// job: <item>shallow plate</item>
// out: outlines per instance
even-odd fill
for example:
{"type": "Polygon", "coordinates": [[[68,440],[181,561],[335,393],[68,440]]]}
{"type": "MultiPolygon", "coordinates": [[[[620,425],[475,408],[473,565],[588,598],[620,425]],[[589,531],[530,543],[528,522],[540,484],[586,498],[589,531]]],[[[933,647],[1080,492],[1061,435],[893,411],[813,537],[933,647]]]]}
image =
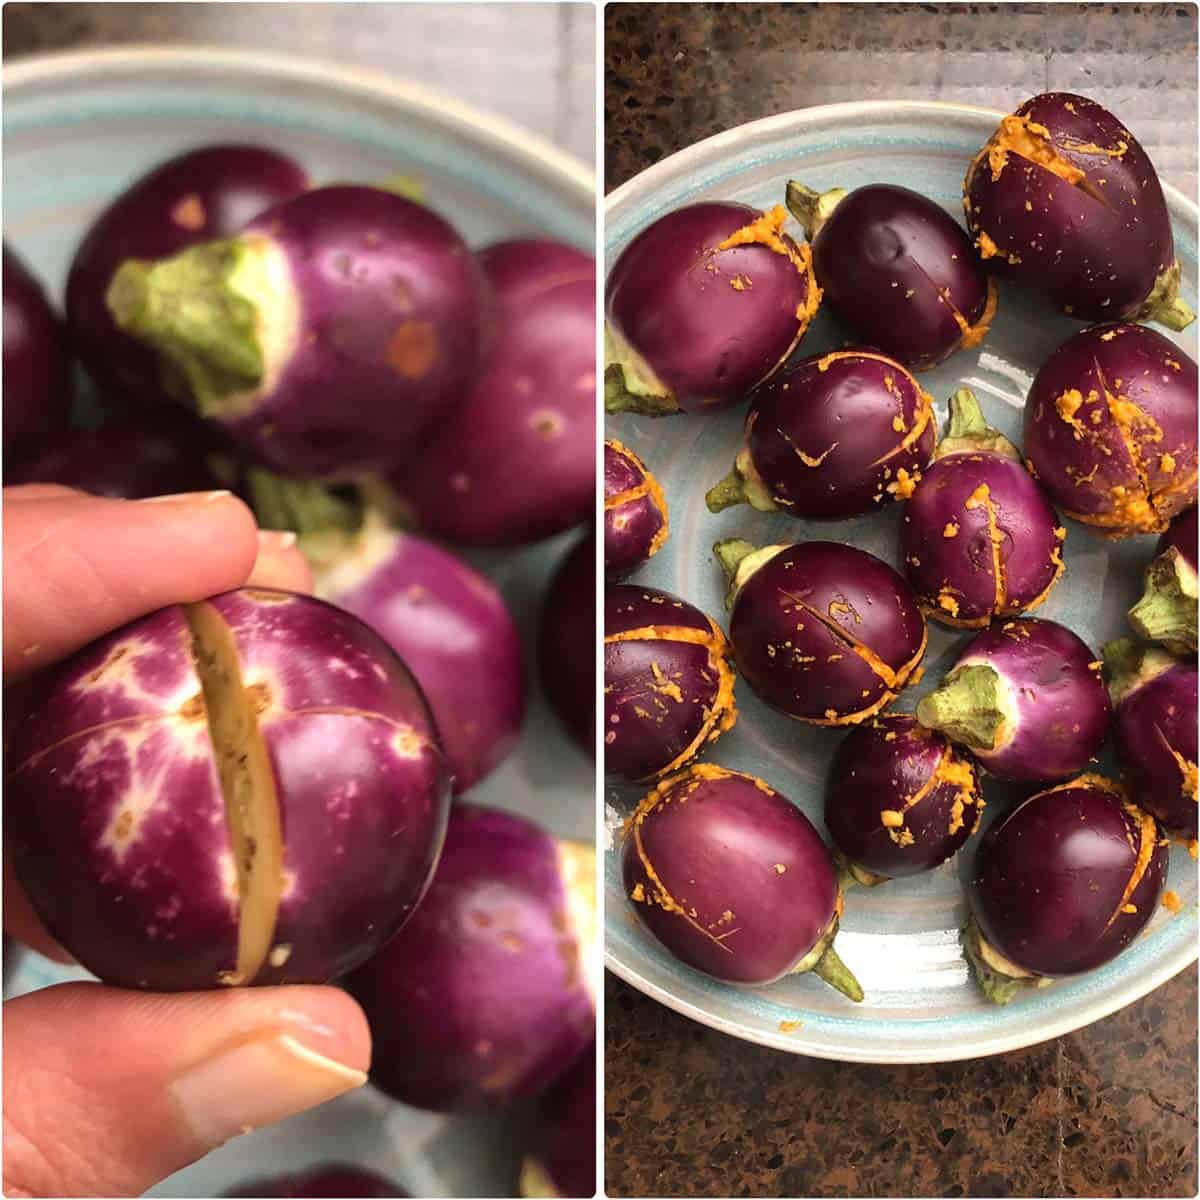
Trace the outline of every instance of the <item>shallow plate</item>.
{"type": "MultiPolygon", "coordinates": [[[[1172,849],[1169,882],[1185,905],[1176,917],[1161,910],[1126,954],[1099,971],[1028,995],[1001,1009],[985,1003],[970,977],[957,939],[964,913],[961,879],[974,847],[926,876],[848,892],[837,950],[862,982],[867,1000],[856,1006],[812,976],[792,977],[764,989],[740,991],[679,965],[640,925],[622,890],[611,840],[606,863],[606,953],[609,966],[633,985],[680,1012],[730,1034],[789,1051],[836,1059],[875,1062],[937,1062],[997,1053],[1063,1034],[1132,1002],[1186,966],[1196,955],[1196,870],[1184,848],[1172,849]]],[[[961,220],[960,187],[968,162],[994,129],[1000,113],[945,104],[871,102],[821,107],[765,119],[708,139],[654,166],[610,195],[606,209],[606,260],[611,263],[634,234],[667,210],[704,198],[742,201],[763,209],[781,202],[788,177],[822,190],[884,181],[906,185],[932,198],[961,220]]],[[[666,488],[672,532],[664,548],[634,579],[675,592],[723,621],[724,580],[710,552],[713,541],[737,535],[761,545],[830,537],[862,547],[895,564],[899,506],[853,521],[822,525],[762,514],[743,506],[713,516],[704,506],[704,491],[728,471],[739,446],[743,409],[710,416],[651,419],[623,415],[609,419],[608,431],[643,456],[666,488]]],[[[991,422],[1019,442],[1022,403],[1036,369],[1054,347],[1080,327],[1002,288],[998,316],[986,343],[921,376],[936,402],[940,429],[953,388],[966,383],[979,397],[991,422]]],[[[840,737],[775,714],[739,683],[740,720],[706,755],[712,762],[760,775],[799,805],[821,829],[821,793],[827,765],[840,737]]],[[[1155,544],[1147,537],[1110,545],[1071,524],[1066,542],[1067,575],[1038,614],[1072,626],[1094,648],[1124,632],[1123,612],[1139,591],[1140,573],[1155,544]]],[[[1168,188],[1186,300],[1196,303],[1196,208],[1168,188]]],[[[947,669],[964,638],[931,623],[924,685],[905,692],[895,709],[907,712],[947,669]]],[[[804,339],[800,354],[819,352],[846,339],[824,313],[804,339]]],[[[606,788],[610,833],[639,796],[639,789],[606,788]]],[[[987,820],[1007,807],[1011,796],[989,783],[987,820]]],[[[1195,326],[1175,340],[1195,356],[1195,326]]]]}
{"type": "MultiPolygon", "coordinates": [[[[56,298],[60,298],[66,270],[83,232],[104,204],[145,171],[181,150],[213,141],[259,141],[296,156],[318,182],[377,181],[402,173],[420,180],[426,201],[453,221],[473,245],[530,232],[565,239],[591,251],[594,244],[594,183],[590,169],[508,123],[468,109],[451,99],[375,74],[257,53],[149,48],[51,56],[4,66],[4,238],[23,254],[56,298]]],[[[154,1189],[161,1196],[216,1196],[240,1182],[334,1158],[370,1165],[417,1195],[497,1196],[512,1188],[522,1141],[512,1121],[445,1118],[404,1108],[369,1087],[282,1125],[241,1138],[154,1189]]],[[[518,752],[472,793],[472,799],[525,813],[564,836],[591,841],[595,827],[592,765],[567,742],[537,690],[533,656],[538,609],[549,576],[575,537],[568,535],[518,553],[467,555],[501,587],[521,627],[527,652],[531,704],[518,752]]],[[[8,996],[69,978],[85,978],[26,953],[5,989],[8,996]]]]}

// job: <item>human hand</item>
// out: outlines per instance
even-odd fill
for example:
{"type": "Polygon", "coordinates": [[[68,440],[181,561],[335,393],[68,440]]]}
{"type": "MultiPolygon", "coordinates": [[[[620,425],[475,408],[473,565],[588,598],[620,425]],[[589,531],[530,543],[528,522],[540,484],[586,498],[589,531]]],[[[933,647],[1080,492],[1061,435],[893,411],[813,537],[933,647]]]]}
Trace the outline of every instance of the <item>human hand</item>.
{"type": "MultiPolygon", "coordinates": [[[[325,987],[257,988],[164,996],[80,982],[48,988],[4,1003],[4,1194],[8,1196],[135,1196],[234,1135],[314,1106],[366,1082],[370,1036],[360,1009],[343,991],[325,987]]],[[[4,489],[3,664],[6,684],[60,659],[105,633],[169,604],[195,601],[247,583],[307,591],[310,572],[289,535],[257,531],[250,511],[229,493],[204,493],[137,502],[93,498],[55,485],[4,489]]],[[[4,926],[7,933],[60,961],[70,961],[42,926],[4,863],[4,926]]]]}

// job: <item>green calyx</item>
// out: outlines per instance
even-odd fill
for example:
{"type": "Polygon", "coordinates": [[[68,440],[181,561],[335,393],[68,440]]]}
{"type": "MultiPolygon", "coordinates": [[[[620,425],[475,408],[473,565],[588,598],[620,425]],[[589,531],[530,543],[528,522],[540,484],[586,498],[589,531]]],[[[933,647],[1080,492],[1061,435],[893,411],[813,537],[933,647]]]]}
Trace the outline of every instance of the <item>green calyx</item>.
{"type": "Polygon", "coordinates": [[[835,916],[829,927],[807,955],[802,958],[792,969],[791,974],[802,974],[810,971],[856,1003],[863,1001],[864,994],[858,980],[840,958],[833,945],[838,929],[838,918],[835,916]]]}
{"type": "Polygon", "coordinates": [[[937,445],[934,457],[938,459],[952,454],[966,452],[980,452],[997,454],[1021,462],[1020,454],[1012,442],[987,424],[980,405],[973,392],[967,388],[960,388],[949,399],[949,418],[944,436],[937,445]]]}
{"type": "Polygon", "coordinates": [[[265,367],[259,333],[262,302],[272,295],[261,256],[248,238],[235,238],[198,245],[161,261],[129,260],[116,271],[106,294],[106,303],[117,327],[156,350],[182,374],[202,414],[220,410],[228,397],[253,391],[264,381],[265,367]]]}
{"type": "Polygon", "coordinates": [[[605,351],[604,391],[606,412],[613,414],[625,412],[654,417],[672,415],[680,411],[674,398],[636,351],[606,322],[604,331],[605,351]]]}
{"type": "Polygon", "coordinates": [[[785,198],[787,208],[804,229],[808,242],[812,242],[829,219],[837,205],[848,194],[846,189],[835,188],[820,194],[795,180],[787,182],[785,198]]]}
{"type": "Polygon", "coordinates": [[[729,583],[726,599],[726,608],[731,609],[738,593],[752,574],[777,554],[788,548],[785,544],[759,548],[744,539],[732,538],[715,542],[713,552],[725,573],[729,583]]]}
{"type": "Polygon", "coordinates": [[[999,748],[1009,717],[1005,703],[1005,685],[995,668],[985,664],[964,664],[953,669],[937,689],[921,699],[916,710],[917,719],[924,727],[939,731],[952,741],[976,752],[994,752],[999,748]]]}
{"type": "Polygon", "coordinates": [[[346,554],[363,526],[366,511],[359,497],[340,494],[317,481],[288,478],[254,466],[247,471],[246,479],[252,507],[261,528],[297,533],[300,548],[317,571],[346,554]]]}
{"type": "Polygon", "coordinates": [[[778,506],[755,469],[747,449],[743,448],[736,457],[734,466],[729,473],[706,493],[706,504],[710,512],[716,513],[742,503],[747,503],[760,512],[778,512],[778,506]]]}
{"type": "Polygon", "coordinates": [[[1176,332],[1182,331],[1195,320],[1195,313],[1179,296],[1181,270],[1177,261],[1159,274],[1149,295],[1138,311],[1135,319],[1142,321],[1154,321],[1176,332]]]}
{"type": "Polygon", "coordinates": [[[843,892],[857,885],[870,888],[878,886],[889,881],[890,877],[873,872],[850,860],[839,850],[834,849],[833,857],[838,870],[838,880],[843,892]]]}
{"type": "Polygon", "coordinates": [[[1142,638],[1158,643],[1174,654],[1184,656],[1196,653],[1198,644],[1197,617],[1198,613],[1197,574],[1174,546],[1152,560],[1146,570],[1143,595],[1128,612],[1129,624],[1142,638]]]}
{"type": "Polygon", "coordinates": [[[1129,695],[1174,665],[1175,659],[1164,650],[1127,638],[1119,638],[1105,644],[1102,651],[1108,688],[1114,705],[1118,705],[1129,695]]]}
{"type": "Polygon", "coordinates": [[[1015,998],[1025,981],[1005,975],[996,970],[984,960],[982,948],[982,936],[972,915],[960,935],[965,955],[972,969],[979,987],[989,1001],[998,1005],[1006,1005],[1015,998]]]}

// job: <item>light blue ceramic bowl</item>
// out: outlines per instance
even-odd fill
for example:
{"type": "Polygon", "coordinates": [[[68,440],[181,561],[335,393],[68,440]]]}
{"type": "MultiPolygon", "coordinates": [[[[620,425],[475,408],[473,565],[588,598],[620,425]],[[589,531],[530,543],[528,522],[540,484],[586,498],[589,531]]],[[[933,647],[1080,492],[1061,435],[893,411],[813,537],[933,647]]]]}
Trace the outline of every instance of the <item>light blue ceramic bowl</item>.
{"type": "MultiPolygon", "coordinates": [[[[866,1001],[857,1007],[812,976],[793,977],[759,991],[729,988],[681,965],[647,934],[623,895],[611,841],[606,863],[606,947],[608,966],[641,990],[696,1020],[739,1037],[795,1052],[836,1059],[881,1062],[934,1062],[998,1053],[1057,1036],[1115,1011],[1165,981],[1196,958],[1196,865],[1183,848],[1172,849],[1169,885],[1184,901],[1178,916],[1161,911],[1125,955],[1093,974],[1028,994],[1004,1009],[987,1005],[970,979],[957,938],[964,914],[961,882],[974,848],[928,875],[849,892],[837,950],[865,987],[866,1001]]],[[[607,201],[605,254],[610,264],[637,231],[676,206],[703,199],[737,200],[763,208],[781,203],[787,178],[822,190],[881,182],[902,184],[928,195],[961,220],[960,190],[967,163],[996,126],[1000,113],[955,105],[873,102],[833,105],[771,117],[708,139],[657,164],[613,193],[607,201]]],[[[625,415],[609,419],[609,431],[645,458],[666,489],[672,531],[663,551],[635,576],[636,581],[673,591],[723,619],[723,580],[710,551],[715,539],[737,536],[762,544],[830,537],[852,543],[895,563],[898,508],[855,521],[816,525],[736,507],[714,517],[704,508],[704,490],[727,473],[739,444],[743,411],[654,421],[625,415]]],[[[940,428],[952,390],[963,383],[976,391],[992,423],[1020,443],[1021,408],[1033,374],[1052,349],[1080,326],[1027,304],[1015,291],[1004,289],[994,327],[982,348],[959,354],[921,379],[936,401],[940,428]]],[[[743,683],[738,685],[739,723],[705,755],[712,762],[760,775],[799,805],[821,827],[822,782],[839,734],[795,723],[767,709],[743,683]]],[[[1123,613],[1139,590],[1141,568],[1154,549],[1150,537],[1110,545],[1072,524],[1066,543],[1067,575],[1038,614],[1071,625],[1094,648],[1123,632],[1123,613]]],[[[1196,306],[1197,214],[1194,204],[1168,188],[1186,300],[1196,306]]],[[[944,673],[963,638],[931,624],[924,682],[896,706],[905,712],[944,673]]],[[[606,789],[610,836],[639,794],[637,789],[606,789]]],[[[820,352],[840,337],[825,314],[806,336],[800,353],[820,352]]],[[[1006,807],[1003,790],[989,786],[989,818],[1006,807]]],[[[1196,326],[1175,339],[1195,357],[1196,326]]]]}
{"type": "MultiPolygon", "coordinates": [[[[401,173],[418,179],[427,202],[452,220],[474,246],[507,236],[537,234],[564,239],[591,251],[595,243],[594,184],[590,169],[516,127],[443,97],[386,77],[278,56],[213,49],[148,48],[62,55],[4,65],[4,238],[21,252],[58,300],[75,247],[94,216],[131,181],[173,154],[199,144],[237,140],[260,141],[297,157],[318,182],[379,181],[401,173]]],[[[369,1087],[291,1122],[241,1138],[154,1190],[160,1196],[217,1196],[238,1183],[333,1158],[370,1165],[417,1195],[497,1196],[512,1186],[521,1146],[520,1120],[448,1119],[395,1105],[369,1087]]],[[[540,600],[550,574],[575,537],[571,534],[521,553],[469,555],[500,585],[520,625],[528,653],[532,701],[519,751],[472,793],[474,799],[523,812],[565,836],[591,841],[595,829],[592,765],[567,742],[534,685],[533,651],[540,600]]],[[[85,974],[65,971],[32,954],[23,957],[5,992],[12,995],[85,974]]]]}

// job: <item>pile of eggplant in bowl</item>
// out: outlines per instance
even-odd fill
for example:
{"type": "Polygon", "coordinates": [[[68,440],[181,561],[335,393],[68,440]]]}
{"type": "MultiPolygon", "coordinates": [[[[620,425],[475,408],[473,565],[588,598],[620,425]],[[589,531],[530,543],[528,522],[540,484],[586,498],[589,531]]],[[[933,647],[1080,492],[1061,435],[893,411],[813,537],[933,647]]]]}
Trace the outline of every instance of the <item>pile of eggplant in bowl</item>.
{"type": "Polygon", "coordinates": [[[22,951],[7,995],[87,973],[110,985],[164,991],[333,981],[358,998],[373,1029],[372,1085],[278,1127],[237,1139],[158,1188],[162,1195],[515,1194],[592,1194],[596,955],[591,738],[592,689],[595,279],[589,175],[540,146],[401,87],[300,62],[217,61],[204,52],[172,51],[26,63],[5,80],[4,483],[56,483],[123,499],[226,488],[244,498],[265,528],[294,531],[314,570],[315,596],[252,587],[153,613],[31,679],[6,698],[5,853],[45,925],[82,966],[68,973],[22,951]],[[132,137],[121,134],[162,103],[173,116],[132,137]]]}
{"type": "Polygon", "coordinates": [[[1095,99],[1057,92],[1030,98],[1007,114],[950,105],[844,104],[771,117],[704,141],[651,168],[611,195],[607,207],[604,690],[602,733],[606,780],[606,955],[610,968],[663,1003],[737,1037],[842,1061],[930,1062],[1002,1052],[1067,1032],[1127,1004],[1185,967],[1196,955],[1196,208],[1160,181],[1132,131],[1095,99]]]}

